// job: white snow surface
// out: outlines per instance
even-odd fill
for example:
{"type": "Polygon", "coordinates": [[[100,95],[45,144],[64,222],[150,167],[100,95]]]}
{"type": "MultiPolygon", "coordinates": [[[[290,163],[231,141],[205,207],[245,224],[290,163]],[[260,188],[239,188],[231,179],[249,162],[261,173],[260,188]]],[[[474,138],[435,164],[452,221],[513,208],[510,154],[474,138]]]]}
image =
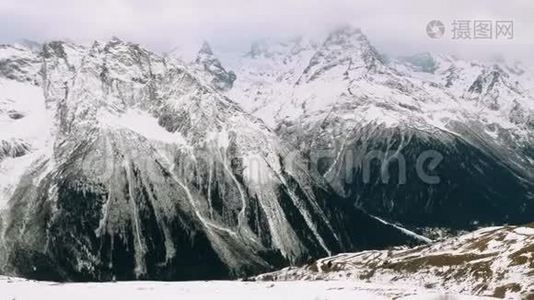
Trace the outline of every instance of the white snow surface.
{"type": "Polygon", "coordinates": [[[62,283],[30,281],[16,278],[0,277],[0,300],[33,300],[52,299],[56,300],[67,299],[87,300],[102,299],[156,299],[160,300],[169,299],[186,299],[190,300],[199,299],[253,299],[257,300],[270,299],[313,300],[330,300],[357,299],[376,300],[403,299],[410,300],[419,299],[432,300],[444,299],[473,300],[494,299],[494,298],[444,294],[437,291],[428,291],[414,286],[400,286],[378,285],[359,283],[351,281],[275,282],[210,281],[170,282],[153,282],[145,281],[105,283],[62,283]]]}
{"type": "Polygon", "coordinates": [[[4,147],[6,152],[13,152],[14,148],[16,151],[27,152],[26,155],[2,157],[0,153],[0,210],[4,208],[17,183],[21,177],[40,156],[50,152],[51,141],[52,119],[51,112],[46,108],[44,96],[40,87],[16,81],[0,78],[0,91],[2,91],[0,98],[0,152],[2,152],[4,147]]]}
{"type": "Polygon", "coordinates": [[[121,128],[128,129],[151,140],[158,141],[169,144],[185,144],[187,143],[182,135],[178,132],[171,133],[159,125],[157,119],[144,111],[136,109],[130,109],[122,114],[116,114],[106,111],[102,113],[101,121],[112,128],[121,128]]]}
{"type": "Polygon", "coordinates": [[[49,114],[46,109],[42,88],[19,82],[12,80],[0,79],[0,89],[2,92],[0,96],[0,129],[0,140],[21,139],[31,143],[36,147],[42,146],[47,138],[47,130],[50,126],[51,119],[49,114]]]}

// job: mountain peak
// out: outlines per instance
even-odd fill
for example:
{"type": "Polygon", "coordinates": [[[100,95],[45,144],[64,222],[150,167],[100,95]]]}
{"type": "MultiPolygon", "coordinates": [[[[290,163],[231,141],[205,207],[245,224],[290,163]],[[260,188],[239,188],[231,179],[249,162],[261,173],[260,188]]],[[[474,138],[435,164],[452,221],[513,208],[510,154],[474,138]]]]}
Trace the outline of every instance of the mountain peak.
{"type": "Polygon", "coordinates": [[[341,72],[341,76],[345,78],[349,77],[354,78],[358,78],[369,72],[381,72],[386,69],[383,58],[371,44],[359,28],[355,28],[350,26],[345,26],[331,32],[319,48],[311,59],[309,64],[299,82],[300,84],[304,79],[307,83],[325,74],[333,72],[341,72]]]}
{"type": "Polygon", "coordinates": [[[211,86],[212,86],[220,90],[227,90],[231,88],[236,78],[236,76],[234,72],[226,70],[222,65],[219,59],[215,55],[212,50],[208,42],[204,41],[199,51],[195,60],[195,64],[199,65],[204,76],[201,76],[206,78],[211,82],[211,86]]]}
{"type": "Polygon", "coordinates": [[[210,55],[214,55],[213,51],[212,51],[211,47],[207,41],[203,41],[203,42],[199,51],[199,55],[201,54],[210,55]]]}
{"type": "Polygon", "coordinates": [[[110,40],[109,39],[109,43],[123,43],[123,40],[116,36],[112,36],[110,40]]]}
{"type": "Polygon", "coordinates": [[[197,53],[195,60],[196,65],[197,64],[210,65],[216,65],[222,67],[221,63],[220,62],[213,52],[211,47],[208,42],[204,41],[201,46],[197,53]]]}
{"type": "Polygon", "coordinates": [[[363,35],[363,34],[360,28],[349,25],[344,25],[333,30],[329,35],[330,36],[358,36],[363,35]]]}
{"type": "Polygon", "coordinates": [[[262,56],[268,57],[268,47],[269,49],[268,43],[264,40],[259,40],[261,41],[256,41],[252,43],[250,50],[244,55],[247,57],[256,58],[262,56]]]}
{"type": "Polygon", "coordinates": [[[363,33],[361,29],[350,26],[343,26],[332,31],[325,40],[325,44],[333,44],[343,46],[354,46],[363,47],[361,46],[371,47],[370,43],[367,38],[363,33]]]}

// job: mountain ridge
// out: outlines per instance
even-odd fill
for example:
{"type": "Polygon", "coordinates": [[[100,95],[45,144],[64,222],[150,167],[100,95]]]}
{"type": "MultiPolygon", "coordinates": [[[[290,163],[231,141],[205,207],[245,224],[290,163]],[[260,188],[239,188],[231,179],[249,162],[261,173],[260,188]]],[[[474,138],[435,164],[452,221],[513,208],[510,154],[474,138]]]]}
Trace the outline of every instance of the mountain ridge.
{"type": "MultiPolygon", "coordinates": [[[[66,42],[52,42],[44,45],[39,55],[41,86],[30,86],[34,92],[42,88],[43,94],[32,101],[44,105],[36,114],[48,116],[46,126],[32,129],[46,138],[41,145],[20,157],[12,154],[2,162],[2,166],[26,162],[17,172],[20,176],[2,184],[1,249],[0,262],[3,272],[38,279],[59,280],[192,279],[223,278],[257,272],[349,249],[387,246],[391,244],[422,242],[393,226],[379,222],[360,210],[349,205],[329,189],[322,179],[299,166],[299,154],[286,158],[292,151],[258,119],[247,114],[236,104],[215,89],[205,84],[184,66],[157,55],[137,45],[114,38],[107,42],[96,42],[87,48],[66,42]]],[[[12,99],[16,104],[28,85],[7,78],[2,84],[15,84],[18,88],[12,99]]],[[[6,120],[10,126],[18,126],[24,118],[6,120]]],[[[13,169],[6,169],[5,177],[15,173],[13,169]]]]}

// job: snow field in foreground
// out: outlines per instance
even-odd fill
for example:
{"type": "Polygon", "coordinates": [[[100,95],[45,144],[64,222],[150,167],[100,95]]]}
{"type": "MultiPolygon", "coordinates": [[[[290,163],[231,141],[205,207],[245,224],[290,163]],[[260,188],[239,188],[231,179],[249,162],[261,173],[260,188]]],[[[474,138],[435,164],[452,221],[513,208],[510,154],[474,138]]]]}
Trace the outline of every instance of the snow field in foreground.
{"type": "Polygon", "coordinates": [[[61,283],[30,281],[14,278],[0,277],[0,300],[9,300],[52,299],[56,300],[69,299],[83,300],[106,299],[127,299],[131,300],[142,299],[162,300],[167,299],[216,299],[220,300],[229,299],[235,300],[240,299],[254,300],[271,299],[289,299],[293,300],[306,299],[321,300],[366,299],[379,300],[394,299],[415,300],[419,299],[432,300],[455,300],[459,299],[480,300],[489,298],[467,296],[445,295],[438,292],[432,292],[421,288],[406,286],[384,286],[344,281],[304,281],[282,282],[255,282],[221,281],[162,282],[139,281],[135,282],[95,283],[61,283]]]}

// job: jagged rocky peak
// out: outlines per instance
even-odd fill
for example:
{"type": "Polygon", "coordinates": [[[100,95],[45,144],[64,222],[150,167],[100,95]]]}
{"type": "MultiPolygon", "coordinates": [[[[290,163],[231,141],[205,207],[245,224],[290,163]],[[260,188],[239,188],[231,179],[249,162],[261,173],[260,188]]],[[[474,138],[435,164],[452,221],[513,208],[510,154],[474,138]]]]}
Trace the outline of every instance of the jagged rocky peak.
{"type": "Polygon", "coordinates": [[[322,46],[335,48],[338,47],[350,53],[352,52],[349,50],[357,50],[360,57],[368,64],[367,67],[373,67],[372,63],[376,62],[384,63],[382,56],[378,52],[370,42],[367,37],[362,31],[361,29],[350,26],[345,26],[331,32],[322,46]]]}
{"type": "Polygon", "coordinates": [[[116,118],[121,116],[133,109],[139,109],[150,114],[155,114],[161,103],[161,98],[156,91],[157,85],[168,72],[167,65],[164,58],[157,55],[137,44],[123,41],[115,37],[109,40],[95,42],[89,47],[85,48],[74,45],[62,43],[53,46],[45,61],[46,79],[48,83],[45,92],[48,103],[56,103],[59,119],[59,129],[69,138],[71,133],[92,131],[106,126],[116,118]]]}
{"type": "Polygon", "coordinates": [[[211,48],[211,47],[207,41],[204,41],[201,46],[198,53],[197,62],[201,61],[202,60],[202,56],[206,56],[209,57],[214,56],[214,54],[211,48]]]}
{"type": "MultiPolygon", "coordinates": [[[[42,74],[44,80],[54,78],[54,76],[62,77],[66,80],[68,76],[72,76],[78,67],[82,64],[82,60],[85,56],[90,48],[83,45],[81,45],[68,41],[51,41],[43,44],[42,51],[42,56],[43,62],[41,70],[42,74]],[[48,72],[54,72],[52,73],[46,73],[48,72]]],[[[45,88],[45,93],[48,91],[45,88]]]]}
{"type": "Polygon", "coordinates": [[[127,82],[132,81],[142,89],[155,77],[164,73],[166,69],[163,58],[155,54],[138,44],[123,41],[117,38],[113,38],[108,42],[104,44],[102,48],[98,47],[92,49],[95,55],[101,54],[103,60],[100,64],[104,67],[102,76],[106,76],[110,79],[125,81],[127,82]]]}
{"type": "Polygon", "coordinates": [[[366,46],[370,46],[366,36],[363,33],[361,29],[348,25],[337,28],[332,31],[328,36],[324,44],[328,44],[330,43],[344,46],[345,47],[356,46],[358,47],[363,45],[361,44],[365,44],[366,46]]]}
{"type": "Polygon", "coordinates": [[[483,94],[490,93],[496,85],[504,80],[510,76],[504,72],[498,65],[494,65],[488,69],[484,70],[467,90],[468,93],[479,94],[483,94]]]}
{"type": "Polygon", "coordinates": [[[42,48],[43,56],[48,57],[53,56],[57,56],[61,58],[66,58],[70,55],[71,56],[81,56],[85,55],[84,50],[87,50],[87,47],[68,41],[56,40],[54,41],[50,41],[43,44],[42,48]]]}
{"type": "Polygon", "coordinates": [[[223,66],[220,61],[215,55],[212,50],[209,44],[205,41],[204,41],[196,57],[195,62],[197,64],[205,71],[212,86],[216,87],[215,88],[223,91],[231,89],[235,80],[236,80],[236,76],[234,72],[226,70],[223,66]]]}
{"type": "Polygon", "coordinates": [[[360,29],[349,26],[344,26],[330,33],[326,39],[318,49],[310,60],[309,64],[305,70],[303,76],[299,81],[299,83],[312,81],[322,75],[339,76],[334,74],[341,73],[342,78],[359,78],[370,73],[381,73],[386,72],[386,68],[384,59],[372,45],[360,29]]]}
{"type": "Polygon", "coordinates": [[[480,72],[468,87],[462,98],[473,101],[478,101],[490,110],[499,111],[507,115],[513,112],[517,116],[517,110],[522,107],[528,108],[523,113],[529,115],[533,114],[527,110],[534,108],[531,104],[534,98],[528,92],[514,77],[516,75],[509,73],[505,66],[497,64],[485,65],[480,72]]]}

